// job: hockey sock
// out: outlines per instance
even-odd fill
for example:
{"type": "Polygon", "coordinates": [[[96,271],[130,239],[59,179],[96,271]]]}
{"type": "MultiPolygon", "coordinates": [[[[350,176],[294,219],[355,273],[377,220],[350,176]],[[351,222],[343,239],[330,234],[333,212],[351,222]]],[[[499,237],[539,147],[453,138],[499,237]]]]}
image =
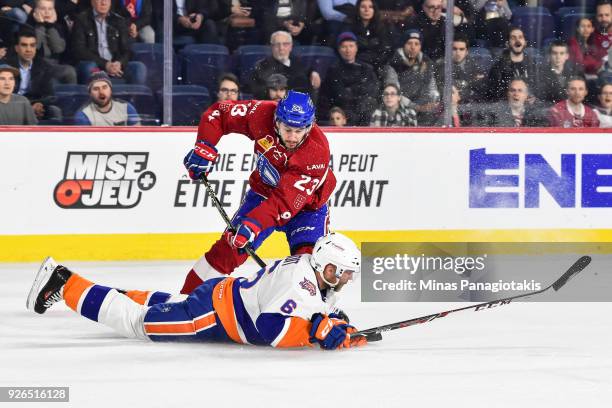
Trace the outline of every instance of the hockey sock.
{"type": "Polygon", "coordinates": [[[85,317],[98,322],[98,314],[106,296],[110,292],[112,288],[96,285],[90,281],[82,277],[77,274],[73,273],[64,287],[64,291],[63,296],[67,306],[85,317]]]}
{"type": "Polygon", "coordinates": [[[130,290],[125,293],[125,295],[135,302],[141,305],[151,306],[157,304],[166,302],[171,298],[171,294],[163,292],[154,291],[148,291],[130,290]]]}

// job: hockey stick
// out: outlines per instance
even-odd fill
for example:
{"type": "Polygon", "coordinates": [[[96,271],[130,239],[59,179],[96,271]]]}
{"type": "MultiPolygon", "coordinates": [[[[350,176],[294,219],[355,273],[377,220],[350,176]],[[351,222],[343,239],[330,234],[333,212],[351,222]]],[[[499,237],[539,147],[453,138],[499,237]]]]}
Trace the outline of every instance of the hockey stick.
{"type": "Polygon", "coordinates": [[[547,287],[538,291],[478,304],[432,314],[407,320],[362,330],[351,334],[351,338],[358,336],[364,336],[369,342],[382,340],[382,332],[393,330],[418,324],[430,322],[435,319],[447,316],[448,314],[472,309],[477,311],[507,304],[516,299],[536,295],[544,292],[552,288],[556,291],[560,290],[569,280],[588,266],[591,261],[591,256],[582,256],[558,279],[553,283],[547,287]]]}
{"type": "MultiPolygon", "coordinates": [[[[222,206],[216,195],[216,194],[206,176],[203,174],[200,179],[203,181],[205,187],[208,194],[211,199],[213,204],[218,211],[222,217],[229,231],[235,234],[236,230],[232,224],[230,219],[225,211],[222,206]]],[[[254,250],[248,242],[244,248],[247,253],[250,256],[254,259],[261,268],[265,268],[267,266],[265,262],[256,254],[254,250]]]]}

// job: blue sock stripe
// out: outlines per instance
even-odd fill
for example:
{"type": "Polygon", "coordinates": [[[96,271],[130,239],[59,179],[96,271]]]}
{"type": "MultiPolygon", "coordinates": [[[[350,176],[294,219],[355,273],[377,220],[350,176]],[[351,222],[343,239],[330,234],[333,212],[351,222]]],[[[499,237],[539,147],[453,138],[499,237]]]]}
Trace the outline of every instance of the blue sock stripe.
{"type": "Polygon", "coordinates": [[[168,300],[171,296],[171,294],[163,292],[154,292],[150,297],[147,306],[151,306],[156,304],[163,303],[167,302],[168,300]]]}
{"type": "Polygon", "coordinates": [[[99,312],[103,301],[108,293],[112,288],[98,285],[94,285],[89,291],[84,300],[82,304],[81,311],[81,315],[94,321],[98,321],[99,312]]]}

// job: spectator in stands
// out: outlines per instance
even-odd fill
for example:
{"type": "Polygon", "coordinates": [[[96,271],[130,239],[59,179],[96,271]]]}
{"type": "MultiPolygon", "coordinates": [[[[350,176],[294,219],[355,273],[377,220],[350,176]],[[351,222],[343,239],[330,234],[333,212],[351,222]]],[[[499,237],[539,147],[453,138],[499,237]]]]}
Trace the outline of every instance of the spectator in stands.
{"type": "Polygon", "coordinates": [[[511,80],[517,78],[524,79],[530,88],[533,88],[535,77],[536,66],[532,59],[524,52],[527,44],[523,31],[519,28],[512,28],[509,33],[508,44],[508,48],[504,50],[500,58],[494,64],[490,70],[488,80],[488,99],[496,101],[504,98],[507,93],[508,86],[511,80]]]}
{"type": "MultiPolygon", "coordinates": [[[[482,98],[486,88],[486,83],[484,80],[487,74],[483,67],[474,59],[469,54],[469,39],[464,34],[457,34],[454,39],[452,45],[452,74],[453,82],[462,96],[461,99],[464,103],[468,103],[476,101],[482,98]]],[[[444,86],[444,74],[445,64],[443,60],[436,65],[435,76],[440,95],[444,86]]]]}
{"type": "Polygon", "coordinates": [[[575,36],[572,36],[568,41],[570,60],[582,66],[586,75],[596,75],[601,67],[604,54],[601,48],[595,44],[595,35],[592,21],[588,18],[582,18],[577,21],[575,36]]]}
{"type": "Polygon", "coordinates": [[[15,86],[16,79],[20,72],[15,68],[6,64],[0,64],[0,125],[35,125],[37,122],[34,112],[27,98],[13,93],[15,86]]]}
{"type": "Polygon", "coordinates": [[[340,60],[330,67],[321,90],[320,112],[328,112],[330,106],[339,106],[345,111],[350,125],[365,125],[369,124],[371,114],[375,108],[378,91],[378,79],[372,66],[356,59],[358,51],[357,38],[352,32],[342,32],[337,39],[337,51],[340,56],[340,60]]]}
{"type": "Polygon", "coordinates": [[[375,110],[371,117],[370,126],[383,127],[413,127],[417,126],[417,115],[415,110],[411,108],[406,104],[401,104],[401,94],[397,84],[389,84],[384,87],[382,97],[382,106],[375,110]]]}
{"type": "Polygon", "coordinates": [[[230,2],[230,14],[225,25],[220,25],[221,30],[220,34],[224,39],[225,44],[231,51],[245,44],[250,44],[258,41],[256,40],[262,36],[259,34],[260,30],[256,26],[255,20],[252,15],[252,8],[249,0],[225,0],[230,2]]]}
{"type": "Polygon", "coordinates": [[[59,20],[55,6],[55,0],[36,0],[34,8],[28,19],[28,24],[33,27],[36,35],[37,49],[37,55],[43,58],[53,69],[53,75],[60,83],[76,84],[77,80],[76,70],[70,65],[59,63],[64,60],[68,42],[68,29],[65,20],[59,20]]]}
{"type": "Polygon", "coordinates": [[[266,99],[267,92],[266,81],[269,76],[276,73],[284,75],[287,79],[289,88],[300,91],[311,93],[311,97],[316,101],[316,93],[321,85],[321,77],[316,71],[310,70],[300,62],[299,58],[292,55],[293,43],[292,37],[287,31],[277,31],[271,35],[270,42],[272,50],[272,56],[264,58],[256,63],[250,84],[250,88],[256,99],[266,99]]]}
{"type": "Polygon", "coordinates": [[[27,29],[22,29],[17,35],[13,53],[6,58],[8,64],[18,68],[20,74],[16,81],[15,89],[17,94],[26,97],[30,102],[38,120],[51,120],[59,122],[62,118],[61,110],[57,106],[51,105],[54,98],[54,93],[52,81],[52,67],[42,58],[37,55],[37,41],[35,33],[27,29]]]}
{"type": "Polygon", "coordinates": [[[343,127],[347,125],[347,118],[346,114],[342,108],[335,106],[330,109],[329,114],[329,122],[330,126],[343,127]]]}
{"type": "Polygon", "coordinates": [[[0,61],[4,59],[7,54],[8,48],[8,44],[4,42],[4,41],[1,36],[0,39],[0,61]]]}
{"type": "Polygon", "coordinates": [[[112,94],[112,83],[110,77],[103,71],[99,71],[92,74],[89,82],[88,89],[91,101],[83,108],[75,114],[75,124],[89,126],[125,126],[140,125],[140,118],[134,107],[129,103],[113,99],[112,94]]]}
{"type": "Polygon", "coordinates": [[[408,29],[415,29],[421,32],[422,36],[421,46],[423,54],[424,53],[435,62],[436,62],[444,57],[445,18],[442,14],[442,0],[425,0],[422,4],[422,9],[409,19],[407,23],[408,29]]]}
{"type": "MultiPolygon", "coordinates": [[[[455,28],[455,32],[459,33],[469,38],[473,38],[475,34],[474,29],[474,25],[476,12],[473,4],[474,0],[454,0],[454,8],[452,13],[453,21],[453,25],[455,28]]],[[[447,0],[442,0],[443,16],[449,15],[447,8],[447,0]]]]}
{"type": "Polygon", "coordinates": [[[375,0],[358,0],[356,5],[357,11],[356,20],[351,26],[350,31],[354,33],[358,40],[358,53],[357,58],[361,61],[369,64],[373,66],[377,74],[381,74],[383,69],[393,52],[391,33],[388,27],[381,22],[377,6],[375,0]]]}
{"type": "Polygon", "coordinates": [[[510,29],[510,20],[512,16],[512,12],[508,4],[507,0],[475,0],[474,7],[477,11],[475,24],[478,37],[487,41],[489,47],[496,48],[501,48],[505,46],[510,29]]]}
{"type": "Polygon", "coordinates": [[[116,6],[117,12],[126,18],[129,24],[128,31],[130,37],[135,40],[139,40],[145,43],[155,43],[155,32],[151,25],[152,23],[152,5],[151,0],[120,0],[118,5],[116,6]]]}
{"type": "Polygon", "coordinates": [[[287,82],[287,78],[281,74],[271,74],[266,81],[267,95],[267,99],[279,102],[286,95],[288,87],[287,82]]]}
{"type": "Polygon", "coordinates": [[[484,108],[477,116],[477,120],[480,126],[491,127],[523,127],[546,126],[544,107],[536,101],[529,103],[529,90],[527,82],[523,79],[512,79],[507,89],[506,100],[487,105],[484,108]]]}
{"type": "Polygon", "coordinates": [[[587,106],[583,103],[588,93],[585,79],[581,77],[574,77],[569,79],[566,89],[567,99],[558,103],[551,108],[549,114],[549,121],[551,126],[569,128],[595,127],[599,127],[600,123],[597,115],[594,110],[587,106]]]}
{"type": "Polygon", "coordinates": [[[318,6],[322,16],[325,22],[324,27],[325,34],[321,44],[333,47],[338,34],[349,29],[348,18],[347,14],[338,10],[342,5],[345,10],[351,8],[347,6],[355,5],[357,0],[317,0],[318,6]]]}
{"type": "Polygon", "coordinates": [[[612,42],[612,5],[609,0],[604,0],[596,5],[596,22],[595,45],[605,57],[612,42]]]}
{"type": "Polygon", "coordinates": [[[600,87],[600,89],[598,97],[599,101],[599,106],[595,106],[595,112],[598,118],[600,123],[600,127],[605,128],[612,128],[612,83],[607,83],[600,87]]]}
{"type": "Polygon", "coordinates": [[[569,59],[568,45],[563,40],[555,40],[549,45],[548,60],[541,70],[538,76],[536,93],[539,99],[546,102],[556,103],[566,98],[565,91],[568,79],[572,77],[583,75],[583,70],[571,61],[569,59]]]}
{"type": "MultiPolygon", "coordinates": [[[[468,109],[475,105],[467,104],[460,105],[462,98],[459,89],[454,85],[452,86],[451,103],[451,120],[450,127],[460,127],[471,126],[471,113],[468,109]]],[[[444,127],[446,124],[445,109],[442,102],[441,104],[438,119],[435,125],[444,127]]]]}
{"type": "Polygon", "coordinates": [[[308,43],[312,36],[310,32],[309,22],[306,21],[307,5],[307,0],[275,0],[271,1],[264,1],[252,2],[253,7],[252,14],[256,22],[257,27],[261,28],[263,40],[269,38],[272,33],[276,31],[283,30],[289,32],[295,42],[304,44],[308,43]]]}
{"type": "Polygon", "coordinates": [[[235,74],[229,73],[225,73],[220,76],[218,83],[218,87],[217,100],[219,102],[228,100],[233,101],[237,101],[239,97],[240,90],[239,81],[235,74]]]}
{"type": "Polygon", "coordinates": [[[173,0],[175,22],[174,26],[175,36],[192,36],[197,43],[220,43],[216,22],[218,20],[222,20],[230,15],[230,11],[229,7],[222,7],[217,0],[173,0]]]}
{"type": "Polygon", "coordinates": [[[427,121],[435,121],[435,114],[439,106],[439,94],[434,76],[434,64],[421,50],[421,43],[422,37],[420,31],[411,29],[405,32],[402,38],[403,46],[396,51],[385,69],[383,82],[387,84],[392,83],[398,83],[403,97],[410,99],[410,106],[418,113],[418,121],[419,125],[432,124],[427,121]]]}
{"type": "Polygon", "coordinates": [[[128,25],[125,19],[116,13],[111,13],[111,0],[91,0],[92,10],[87,10],[77,15],[72,32],[72,47],[73,55],[79,63],[77,70],[80,83],[86,83],[92,72],[98,68],[106,71],[111,78],[122,79],[129,83],[144,84],[146,77],[146,68],[143,63],[129,60],[131,56],[131,42],[128,30],[128,25]]]}

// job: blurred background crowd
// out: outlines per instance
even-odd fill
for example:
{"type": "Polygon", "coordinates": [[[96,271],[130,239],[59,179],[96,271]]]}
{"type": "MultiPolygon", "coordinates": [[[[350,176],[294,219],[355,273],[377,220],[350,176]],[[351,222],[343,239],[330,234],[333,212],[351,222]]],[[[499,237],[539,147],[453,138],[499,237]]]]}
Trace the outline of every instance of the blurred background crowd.
{"type": "Polygon", "coordinates": [[[171,125],[196,125],[206,107],[219,100],[281,99],[288,88],[308,92],[316,103],[318,122],[328,126],[426,127],[431,126],[476,127],[612,127],[612,3],[608,0],[455,0],[451,10],[445,0],[172,0],[173,30],[168,33],[164,26],[164,2],[160,0],[0,0],[0,125],[161,125],[164,103],[172,103],[171,125]],[[172,98],[163,97],[164,71],[168,69],[168,58],[164,59],[164,43],[171,43],[172,98]],[[445,58],[447,20],[452,20],[453,36],[450,58],[445,58]]]}

